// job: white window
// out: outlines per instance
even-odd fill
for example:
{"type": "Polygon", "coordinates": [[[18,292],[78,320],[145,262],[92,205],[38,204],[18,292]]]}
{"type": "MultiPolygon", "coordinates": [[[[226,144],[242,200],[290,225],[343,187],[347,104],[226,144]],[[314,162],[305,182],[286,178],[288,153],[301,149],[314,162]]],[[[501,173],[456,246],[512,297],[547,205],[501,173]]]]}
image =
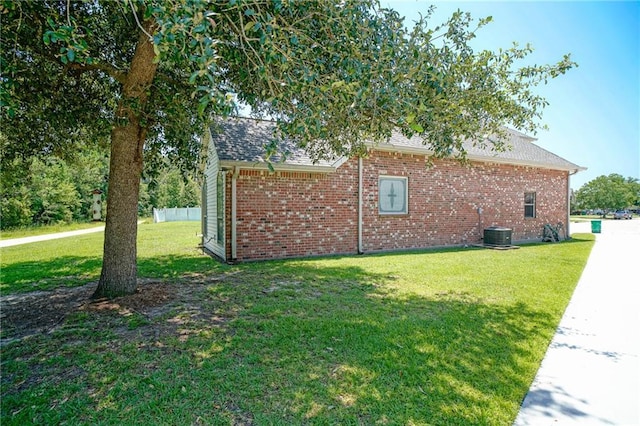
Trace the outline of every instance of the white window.
{"type": "Polygon", "coordinates": [[[525,192],[524,195],[524,218],[536,218],[536,192],[525,192]]]}
{"type": "Polygon", "coordinates": [[[379,205],[379,214],[390,215],[408,214],[408,177],[401,177],[381,176],[379,179],[378,191],[379,205]]]}

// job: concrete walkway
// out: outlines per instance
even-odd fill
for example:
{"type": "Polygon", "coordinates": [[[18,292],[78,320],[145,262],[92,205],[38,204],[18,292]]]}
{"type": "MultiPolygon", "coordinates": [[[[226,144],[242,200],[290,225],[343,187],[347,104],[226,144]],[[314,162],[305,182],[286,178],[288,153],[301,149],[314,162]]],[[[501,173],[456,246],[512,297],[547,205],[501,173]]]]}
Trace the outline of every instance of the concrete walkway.
{"type": "Polygon", "coordinates": [[[17,238],[4,240],[0,240],[0,248],[36,242],[68,237],[104,231],[105,227],[104,225],[92,228],[49,234],[33,236],[21,238],[17,238]]]}
{"type": "MultiPolygon", "coordinates": [[[[625,426],[640,425],[640,305],[638,292],[640,288],[640,218],[629,221],[602,220],[602,234],[596,234],[596,243],[570,302],[529,391],[522,404],[514,426],[577,425],[608,425],[625,426]]],[[[590,223],[571,224],[571,233],[590,232],[590,223]]]]}

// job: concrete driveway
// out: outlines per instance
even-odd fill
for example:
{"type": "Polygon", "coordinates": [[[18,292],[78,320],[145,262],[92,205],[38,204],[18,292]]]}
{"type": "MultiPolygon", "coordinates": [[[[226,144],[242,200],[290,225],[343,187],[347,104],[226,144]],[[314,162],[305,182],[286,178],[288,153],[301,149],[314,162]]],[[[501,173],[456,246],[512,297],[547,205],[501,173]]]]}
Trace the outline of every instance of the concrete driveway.
{"type": "MultiPolygon", "coordinates": [[[[514,426],[574,425],[614,425],[623,426],[640,425],[640,299],[638,293],[640,286],[640,219],[630,220],[602,220],[602,233],[596,235],[596,242],[578,284],[529,391],[524,400],[514,426]]],[[[571,224],[570,233],[590,232],[590,222],[571,224]]]]}

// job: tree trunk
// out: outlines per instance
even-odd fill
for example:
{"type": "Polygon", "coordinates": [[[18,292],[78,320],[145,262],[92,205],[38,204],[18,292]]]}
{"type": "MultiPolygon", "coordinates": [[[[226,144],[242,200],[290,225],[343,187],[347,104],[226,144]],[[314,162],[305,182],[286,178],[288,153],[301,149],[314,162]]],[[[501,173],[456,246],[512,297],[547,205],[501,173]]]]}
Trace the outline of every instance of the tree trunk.
{"type": "MultiPolygon", "coordinates": [[[[143,169],[143,150],[146,133],[146,126],[143,119],[148,94],[158,66],[154,61],[153,43],[145,33],[141,32],[131,64],[130,69],[123,83],[123,95],[116,112],[116,124],[111,134],[111,152],[108,191],[107,196],[107,211],[102,269],[98,287],[91,298],[114,297],[135,293],[137,284],[137,234],[138,200],[141,174],[143,169]]],[[[146,20],[143,25],[147,33],[152,34],[154,22],[146,20]]]]}

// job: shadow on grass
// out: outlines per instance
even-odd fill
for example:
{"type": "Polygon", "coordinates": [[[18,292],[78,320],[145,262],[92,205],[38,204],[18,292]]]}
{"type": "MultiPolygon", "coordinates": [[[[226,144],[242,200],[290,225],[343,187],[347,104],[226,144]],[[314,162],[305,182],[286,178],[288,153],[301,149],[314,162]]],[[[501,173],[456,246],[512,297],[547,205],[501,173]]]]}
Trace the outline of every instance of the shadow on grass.
{"type": "Polygon", "coordinates": [[[244,416],[259,424],[285,423],[394,424],[511,424],[556,324],[549,314],[532,311],[522,304],[510,306],[494,305],[453,290],[431,298],[389,292],[385,287],[390,277],[370,274],[357,268],[300,268],[293,277],[287,266],[280,276],[277,263],[269,276],[255,276],[253,282],[222,283],[210,288],[212,298],[232,301],[233,311],[238,313],[231,325],[223,347],[195,338],[193,342],[201,359],[196,368],[206,372],[208,386],[224,391],[218,393],[220,406],[228,406],[232,400],[244,416]],[[207,347],[215,348],[207,354],[207,347]]]}
{"type": "MultiPolygon", "coordinates": [[[[3,262],[0,289],[2,294],[8,294],[51,289],[62,286],[76,286],[84,284],[99,277],[102,260],[100,256],[62,256],[53,257],[48,260],[16,262],[7,264],[3,262]]],[[[214,274],[226,271],[233,268],[227,264],[221,263],[200,252],[194,246],[193,253],[185,255],[167,255],[152,257],[138,257],[138,276],[142,278],[162,278],[171,279],[195,273],[207,273],[214,274]]],[[[366,254],[367,257],[400,256],[404,254],[439,253],[481,250],[485,249],[474,247],[467,248],[459,247],[413,250],[402,252],[366,254]]],[[[591,242],[595,237],[591,234],[574,234],[572,239],[564,241],[558,244],[574,244],[591,242]]],[[[529,247],[559,243],[530,243],[522,246],[529,247]]],[[[333,256],[333,258],[355,258],[358,256],[333,256]]],[[[296,260],[285,260],[281,262],[296,262],[296,260]]]]}
{"type": "MultiPolygon", "coordinates": [[[[59,256],[46,260],[17,262],[2,265],[2,276],[0,287],[2,295],[35,291],[48,290],[58,287],[72,287],[82,285],[99,278],[102,262],[102,258],[98,256],[59,256]]],[[[194,273],[215,273],[226,270],[229,266],[215,261],[208,256],[196,254],[197,255],[167,255],[150,258],[139,258],[138,263],[138,277],[143,278],[158,278],[171,279],[194,273]]]]}
{"type": "MultiPolygon", "coordinates": [[[[3,347],[2,424],[47,423],[155,423],[160,412],[166,424],[422,424],[495,425],[511,424],[560,318],[541,304],[508,303],[494,299],[488,300],[452,288],[427,297],[395,290],[397,276],[372,272],[358,266],[357,259],[345,266],[329,266],[332,262],[296,260],[245,264],[235,266],[223,265],[203,255],[167,256],[139,259],[139,276],[193,284],[190,297],[172,301],[170,309],[145,308],[142,304],[127,312],[142,320],[134,323],[111,312],[89,310],[67,317],[56,331],[3,347]]],[[[44,276],[63,278],[74,273],[62,265],[78,264],[78,271],[94,268],[99,274],[100,258],[65,257],[59,261],[7,265],[15,271],[35,269],[44,276]]],[[[536,299],[536,294],[556,291],[541,287],[513,300],[536,299]]],[[[590,243],[594,238],[588,234],[560,244],[590,243]]]]}
{"type": "Polygon", "coordinates": [[[2,295],[52,289],[57,287],[68,286],[78,286],[98,277],[102,261],[100,257],[63,256],[44,261],[26,261],[7,264],[2,264],[2,278],[0,286],[2,295]]]}
{"type": "MultiPolygon", "coordinates": [[[[418,249],[413,249],[389,251],[364,253],[364,255],[342,255],[322,256],[330,258],[344,258],[364,256],[384,256],[410,254],[446,253],[466,252],[486,250],[492,250],[488,247],[481,247],[470,245],[468,246],[436,247],[430,247],[418,249]]],[[[525,242],[520,242],[515,245],[522,247],[528,247],[545,246],[557,244],[563,245],[568,244],[578,244],[592,242],[596,237],[592,234],[573,234],[570,238],[557,242],[543,242],[539,241],[525,242]]]]}
{"type": "Polygon", "coordinates": [[[168,315],[156,317],[138,307],[138,313],[149,319],[135,330],[138,334],[125,333],[112,320],[103,321],[104,311],[85,312],[59,333],[40,337],[36,343],[6,347],[2,407],[3,424],[19,424],[26,420],[98,422],[123,422],[154,423],[160,411],[166,424],[238,424],[409,424],[503,425],[512,423],[558,320],[548,313],[532,310],[523,304],[503,305],[486,301],[452,289],[429,298],[390,290],[394,277],[369,272],[357,266],[327,267],[307,261],[241,265],[225,278],[195,287],[201,292],[168,315]],[[168,324],[179,324],[179,333],[170,336],[158,332],[168,324]],[[38,353],[60,359],[60,366],[53,366],[38,353]],[[67,358],[74,361],[65,370],[62,366],[67,358]],[[36,400],[29,399],[35,392],[41,396],[36,400]]]}
{"type": "Polygon", "coordinates": [[[525,247],[531,247],[548,245],[561,244],[563,245],[568,244],[579,244],[590,243],[595,240],[595,235],[588,233],[575,233],[577,234],[572,234],[570,238],[563,240],[559,242],[541,242],[523,243],[518,245],[525,247]]]}

